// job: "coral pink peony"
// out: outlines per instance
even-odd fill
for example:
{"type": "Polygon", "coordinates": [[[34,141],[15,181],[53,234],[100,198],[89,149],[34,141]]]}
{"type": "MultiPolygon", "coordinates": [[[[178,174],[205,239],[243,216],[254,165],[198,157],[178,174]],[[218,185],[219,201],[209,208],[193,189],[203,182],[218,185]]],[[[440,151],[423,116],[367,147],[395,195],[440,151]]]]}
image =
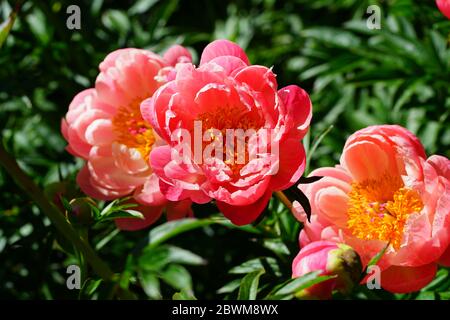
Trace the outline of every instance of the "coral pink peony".
{"type": "Polygon", "coordinates": [[[311,102],[306,92],[297,86],[289,86],[278,90],[275,75],[271,69],[257,65],[250,65],[245,52],[238,45],[226,40],[218,40],[209,44],[203,51],[199,68],[189,64],[180,65],[174,80],[164,85],[149,99],[142,103],[141,110],[144,118],[152,123],[156,131],[169,145],[153,149],[150,157],[152,166],[159,177],[162,191],[169,200],[191,199],[195,202],[202,203],[215,199],[220,210],[234,223],[240,225],[247,224],[256,219],[265,207],[273,191],[285,189],[294,184],[304,172],[305,154],[301,141],[308,129],[311,117],[311,102]],[[185,136],[177,140],[180,130],[194,139],[187,142],[191,149],[185,153],[177,148],[185,136]],[[255,132],[248,137],[225,140],[229,132],[255,132]],[[243,143],[246,147],[244,153],[227,148],[235,144],[243,143]],[[211,153],[211,144],[217,148],[211,153]],[[178,161],[176,157],[181,157],[183,162],[178,161]],[[263,135],[270,132],[270,137],[263,135]]]}
{"type": "Polygon", "coordinates": [[[448,265],[450,258],[449,242],[450,232],[450,161],[445,157],[434,155],[427,159],[425,152],[419,140],[411,133],[402,127],[394,125],[380,125],[366,128],[355,133],[347,140],[339,165],[334,168],[320,168],[310,174],[316,176],[325,176],[320,181],[300,187],[310,200],[312,209],[311,223],[306,222],[303,210],[298,203],[294,203],[294,213],[299,220],[305,223],[299,239],[302,246],[310,242],[325,239],[343,242],[353,247],[359,254],[364,264],[389,244],[385,254],[379,263],[382,272],[381,280],[383,288],[392,292],[412,292],[420,289],[432,280],[439,262],[448,265]]]}
{"type": "Polygon", "coordinates": [[[440,11],[449,19],[450,19],[450,0],[436,0],[436,3],[440,11]]]}
{"type": "Polygon", "coordinates": [[[95,88],[85,90],[76,95],[69,107],[66,117],[62,121],[62,134],[68,142],[67,150],[74,155],[86,160],[86,164],[78,174],[77,181],[83,192],[96,199],[109,200],[132,194],[145,217],[144,221],[132,218],[116,219],[118,227],[128,230],[140,229],[149,225],[159,218],[165,206],[169,218],[182,216],[190,213],[190,202],[180,203],[169,203],[160,191],[158,179],[149,164],[149,155],[152,148],[163,143],[149,124],[141,117],[139,103],[150,96],[166,81],[172,77],[177,63],[190,61],[190,54],[184,47],[176,46],[168,50],[163,58],[149,51],[137,49],[121,49],[110,53],[100,65],[100,73],[96,79],[95,88]]]}
{"type": "Polygon", "coordinates": [[[294,278],[302,276],[310,272],[316,271],[320,271],[320,275],[334,275],[336,277],[314,285],[295,294],[301,298],[311,298],[326,299],[331,298],[332,291],[337,290],[343,293],[349,293],[361,277],[362,269],[361,261],[358,255],[350,246],[332,241],[317,241],[310,243],[301,249],[301,250],[294,260],[292,266],[292,273],[294,278]]]}

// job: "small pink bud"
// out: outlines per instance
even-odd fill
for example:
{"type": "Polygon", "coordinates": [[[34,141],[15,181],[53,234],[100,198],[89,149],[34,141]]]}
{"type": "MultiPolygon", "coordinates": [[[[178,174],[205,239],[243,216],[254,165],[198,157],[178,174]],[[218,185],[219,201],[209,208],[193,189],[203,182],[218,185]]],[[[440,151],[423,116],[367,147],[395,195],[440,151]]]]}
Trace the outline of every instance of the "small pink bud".
{"type": "Polygon", "coordinates": [[[294,260],[292,265],[293,277],[299,277],[310,272],[317,271],[322,271],[321,275],[337,275],[335,278],[319,283],[301,291],[295,295],[299,298],[304,298],[327,299],[331,298],[332,292],[336,290],[344,294],[349,293],[357,282],[358,284],[362,271],[362,264],[359,256],[350,246],[343,244],[330,241],[316,241],[309,244],[302,248],[297,256],[294,260]]]}

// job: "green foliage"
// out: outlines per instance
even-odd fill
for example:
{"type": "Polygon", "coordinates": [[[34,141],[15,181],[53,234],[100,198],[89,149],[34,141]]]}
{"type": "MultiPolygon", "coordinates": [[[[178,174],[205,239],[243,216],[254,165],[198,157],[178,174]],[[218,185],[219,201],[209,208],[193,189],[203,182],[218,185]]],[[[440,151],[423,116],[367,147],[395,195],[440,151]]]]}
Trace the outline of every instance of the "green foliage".
{"type": "MultiPolygon", "coordinates": [[[[246,49],[252,63],[273,66],[279,85],[298,84],[310,93],[314,108],[313,122],[305,143],[308,155],[308,172],[318,167],[337,164],[345,139],[354,131],[372,124],[393,123],[405,126],[418,135],[428,152],[450,156],[450,50],[449,45],[450,21],[444,19],[430,0],[401,0],[375,1],[347,0],[316,0],[276,1],[272,0],[202,1],[161,0],[115,1],[110,0],[78,1],[82,16],[82,30],[66,29],[66,9],[74,0],[28,1],[24,3],[12,29],[8,19],[15,2],[2,0],[0,4],[0,37],[0,128],[3,144],[18,160],[21,166],[58,206],[72,224],[110,266],[117,277],[113,282],[106,282],[96,277],[85,263],[83,256],[55,230],[43,213],[26,197],[4,171],[0,170],[0,298],[28,299],[80,298],[85,299],[105,299],[121,297],[147,299],[292,299],[298,291],[330,278],[313,273],[291,280],[291,263],[298,251],[298,236],[301,225],[279,200],[272,198],[261,220],[251,226],[237,227],[219,215],[215,205],[193,206],[195,218],[171,222],[162,218],[148,230],[133,232],[118,231],[110,220],[119,217],[143,217],[124,200],[107,203],[89,201],[76,186],[74,177],[83,164],[64,150],[66,144],[60,133],[60,123],[74,94],[93,85],[101,61],[110,52],[122,47],[141,47],[160,53],[176,42],[190,48],[196,62],[204,46],[215,38],[224,37],[237,42],[246,49]],[[70,291],[65,287],[66,267],[73,263],[82,265],[83,285],[81,290],[70,291]],[[379,4],[382,9],[382,29],[369,31],[366,26],[366,9],[369,4],[379,4]],[[69,214],[81,208],[87,211],[88,219],[69,214]],[[55,190],[62,193],[55,198],[55,190]]],[[[449,269],[441,268],[433,281],[418,293],[399,295],[360,287],[349,297],[361,299],[450,299],[449,269]]]]}

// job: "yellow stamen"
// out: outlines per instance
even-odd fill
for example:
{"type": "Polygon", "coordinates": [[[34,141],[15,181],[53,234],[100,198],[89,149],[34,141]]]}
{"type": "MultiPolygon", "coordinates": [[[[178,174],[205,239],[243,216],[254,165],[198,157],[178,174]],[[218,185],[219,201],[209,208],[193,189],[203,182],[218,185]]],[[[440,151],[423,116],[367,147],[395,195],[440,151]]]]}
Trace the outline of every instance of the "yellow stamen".
{"type": "Polygon", "coordinates": [[[423,204],[419,195],[415,190],[405,187],[400,177],[393,177],[386,174],[379,179],[369,179],[359,183],[353,183],[351,192],[349,194],[350,199],[349,204],[347,226],[351,233],[356,237],[365,240],[379,240],[389,242],[395,250],[399,250],[403,237],[404,227],[410,214],[419,212],[423,209],[423,204]]]}
{"type": "Polygon", "coordinates": [[[152,147],[155,141],[155,137],[151,126],[142,117],[140,111],[140,105],[141,99],[137,99],[128,105],[120,107],[117,112],[112,121],[115,132],[117,136],[116,142],[123,144],[130,148],[134,148],[139,151],[142,157],[147,161],[152,147]]]}
{"type": "MultiPolygon", "coordinates": [[[[228,150],[225,144],[227,137],[227,129],[238,130],[236,129],[241,129],[245,132],[247,130],[252,129],[256,131],[264,125],[261,117],[252,117],[241,107],[224,106],[226,107],[219,108],[200,114],[197,119],[202,122],[202,126],[205,131],[216,129],[221,131],[221,138],[224,145],[223,150],[223,157],[224,161],[232,171],[234,176],[238,176],[240,171],[245,165],[237,163],[238,161],[237,138],[234,141],[234,150],[228,150]]],[[[245,144],[245,152],[244,159],[247,164],[249,157],[247,145],[248,141],[248,137],[245,137],[245,141],[240,141],[245,144]]],[[[220,140],[220,138],[211,133],[211,141],[216,140],[220,140]]],[[[203,148],[210,143],[211,142],[204,142],[203,148]]]]}

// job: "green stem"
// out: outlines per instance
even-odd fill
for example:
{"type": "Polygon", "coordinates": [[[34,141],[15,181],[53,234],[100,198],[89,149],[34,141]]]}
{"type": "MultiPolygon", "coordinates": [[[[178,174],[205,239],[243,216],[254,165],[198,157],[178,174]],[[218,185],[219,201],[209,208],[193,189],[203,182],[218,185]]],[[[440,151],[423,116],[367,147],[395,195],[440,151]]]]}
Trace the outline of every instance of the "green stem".
{"type": "Polygon", "coordinates": [[[19,166],[16,160],[10,155],[9,155],[0,142],[0,163],[14,180],[39,207],[47,216],[58,230],[64,236],[81,252],[86,260],[91,266],[94,272],[104,280],[108,281],[112,280],[114,274],[111,270],[97,255],[90,245],[83,239],[79,235],[69,223],[61,212],[49,201],[45,195],[31,179],[19,166]]]}
{"type": "Polygon", "coordinates": [[[2,23],[0,25],[0,48],[1,48],[5,41],[14,23],[18,13],[19,12],[24,1],[22,0],[18,0],[20,1],[17,1],[15,6],[13,10],[10,14],[8,18],[2,23]]]}
{"type": "Polygon", "coordinates": [[[282,191],[277,191],[273,194],[290,210],[291,210],[293,206],[292,203],[286,196],[282,191]]]}

